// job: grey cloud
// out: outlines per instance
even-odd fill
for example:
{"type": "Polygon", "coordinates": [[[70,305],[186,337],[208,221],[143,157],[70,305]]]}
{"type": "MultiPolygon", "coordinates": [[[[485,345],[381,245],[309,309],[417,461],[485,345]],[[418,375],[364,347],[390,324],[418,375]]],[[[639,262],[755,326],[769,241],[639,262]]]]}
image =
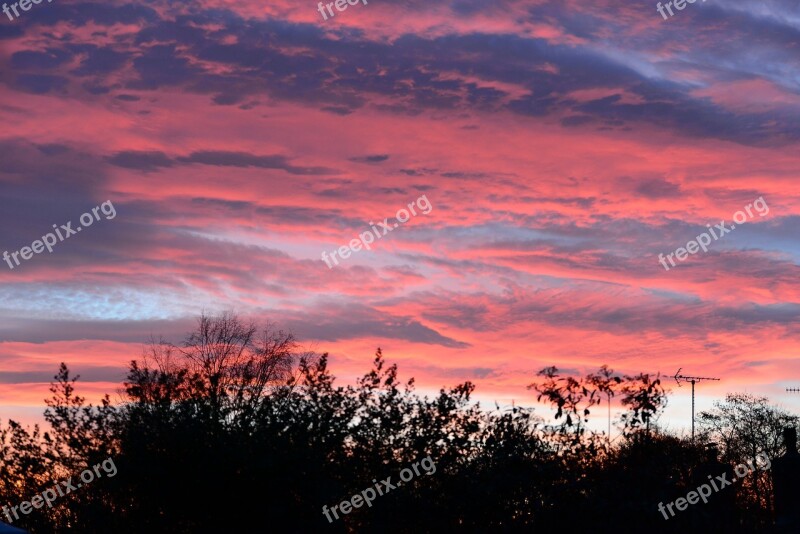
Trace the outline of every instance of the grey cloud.
{"type": "MultiPolygon", "coordinates": [[[[58,341],[97,340],[106,340],[131,343],[145,343],[153,336],[162,336],[166,339],[177,342],[195,327],[195,320],[191,318],[168,320],[127,321],[95,320],[14,319],[9,317],[5,317],[0,325],[0,342],[44,343],[58,341]]],[[[131,359],[139,357],[139,354],[132,354],[131,359]]]]}
{"type": "MultiPolygon", "coordinates": [[[[82,365],[72,365],[68,364],[72,376],[79,375],[79,382],[106,382],[121,383],[125,378],[127,369],[123,367],[100,366],[96,367],[85,367],[82,365]]],[[[57,367],[49,371],[0,371],[0,384],[48,383],[53,382],[57,367]]]]}
{"type": "Polygon", "coordinates": [[[370,155],[354,157],[350,158],[350,161],[361,163],[380,163],[388,160],[390,156],[386,154],[379,154],[375,155],[370,155]]]}
{"type": "Polygon", "coordinates": [[[403,339],[407,341],[426,344],[439,345],[451,348],[466,348],[471,345],[445,336],[411,318],[393,315],[359,304],[323,304],[324,312],[305,314],[293,314],[282,322],[305,339],[316,339],[324,341],[335,341],[345,339],[374,338],[403,339]]]}
{"type": "Polygon", "coordinates": [[[161,151],[121,151],[107,159],[111,164],[120,167],[148,172],[154,171],[160,168],[170,167],[174,165],[174,161],[161,151]]]}
{"type": "Polygon", "coordinates": [[[195,151],[188,156],[176,158],[183,163],[196,163],[208,165],[227,167],[251,167],[273,169],[281,169],[291,174],[304,175],[325,175],[338,174],[336,170],[323,167],[302,167],[291,165],[285,156],[275,155],[260,156],[244,152],[222,151],[195,151]]]}

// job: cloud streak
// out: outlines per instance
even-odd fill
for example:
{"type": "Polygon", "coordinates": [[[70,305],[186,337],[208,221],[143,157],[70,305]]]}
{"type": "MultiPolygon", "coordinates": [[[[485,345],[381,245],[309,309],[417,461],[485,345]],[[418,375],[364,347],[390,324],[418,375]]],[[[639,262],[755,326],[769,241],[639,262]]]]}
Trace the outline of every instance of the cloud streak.
{"type": "Polygon", "coordinates": [[[702,2],[666,23],[648,3],[535,0],[374,3],[323,23],[311,3],[198,0],[179,4],[159,0],[146,6],[130,3],[56,2],[0,28],[0,117],[13,127],[0,137],[0,245],[12,251],[110,198],[120,216],[14,271],[0,269],[0,381],[10,386],[6,405],[32,405],[47,394],[44,367],[75,361],[92,391],[99,392],[154,334],[178,342],[201,311],[237,310],[293,329],[312,349],[331,352],[336,373],[348,379],[365,370],[377,345],[431,391],[460,378],[474,380],[483,399],[534,403],[525,387],[537,370],[548,365],[589,371],[606,362],[623,372],[670,372],[679,367],[712,368],[726,380],[703,391],[712,395],[741,388],[767,392],[800,366],[798,352],[800,186],[796,182],[800,128],[796,14],[789,0],[702,2]],[[657,253],[673,250],[762,194],[770,204],[770,216],[745,225],[709,250],[666,272],[656,262],[657,253]],[[320,257],[424,193],[437,208],[429,217],[415,217],[364,253],[330,271],[320,257]]]}

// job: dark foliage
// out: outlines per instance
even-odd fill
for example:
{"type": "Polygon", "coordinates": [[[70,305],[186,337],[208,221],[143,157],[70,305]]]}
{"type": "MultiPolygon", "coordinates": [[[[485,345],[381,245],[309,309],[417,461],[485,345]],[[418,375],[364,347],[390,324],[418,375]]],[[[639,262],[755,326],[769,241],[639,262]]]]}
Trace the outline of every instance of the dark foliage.
{"type": "MultiPolygon", "coordinates": [[[[45,417],[52,430],[26,429],[12,421],[0,431],[0,491],[6,503],[16,504],[107,458],[113,458],[118,471],[114,477],[104,476],[14,523],[35,532],[194,533],[213,532],[524,532],[554,530],[601,532],[688,532],[698,523],[692,512],[665,521],[657,508],[658,502],[670,502],[694,489],[704,452],[688,440],[664,433],[656,424],[667,397],[656,375],[617,376],[606,367],[584,378],[561,376],[555,367],[545,368],[531,388],[556,409],[552,425],[523,408],[484,410],[469,399],[475,386],[465,382],[430,398],[415,394],[413,380],[400,384],[395,365],[387,365],[379,348],[370,371],[352,386],[335,386],[326,355],[300,354],[291,334],[249,324],[232,315],[200,318],[198,329],[180,346],[153,341],[141,361],[132,361],[124,388],[125,402],[113,407],[106,396],[100,406],[91,406],[75,393],[75,380],[63,363],[56,376],[45,417]],[[397,482],[399,471],[428,456],[435,464],[435,473],[416,475],[411,481],[330,524],[321,512],[388,477],[397,482]],[[592,410],[619,394],[626,410],[618,423],[622,435],[616,443],[586,426],[592,410]]],[[[703,417],[705,436],[719,442],[732,463],[758,449],[778,453],[774,433],[793,418],[780,412],[763,428],[747,417],[751,411],[774,416],[765,400],[736,395],[703,417]],[[728,432],[732,423],[746,419],[754,428],[746,435],[728,432]]],[[[765,530],[770,520],[770,484],[760,478],[740,485],[739,507],[728,519],[742,531],[765,530]]]]}

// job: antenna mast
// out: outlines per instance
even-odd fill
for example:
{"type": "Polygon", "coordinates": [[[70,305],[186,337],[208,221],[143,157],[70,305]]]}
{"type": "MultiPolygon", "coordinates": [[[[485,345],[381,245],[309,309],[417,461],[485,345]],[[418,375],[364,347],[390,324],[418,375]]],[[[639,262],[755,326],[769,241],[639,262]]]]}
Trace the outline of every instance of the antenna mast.
{"type": "Polygon", "coordinates": [[[719,378],[686,376],[680,374],[682,368],[679,368],[674,377],[673,377],[680,388],[681,386],[680,379],[691,383],[692,389],[692,441],[694,441],[695,435],[695,383],[699,381],[706,380],[719,381],[719,378]]]}

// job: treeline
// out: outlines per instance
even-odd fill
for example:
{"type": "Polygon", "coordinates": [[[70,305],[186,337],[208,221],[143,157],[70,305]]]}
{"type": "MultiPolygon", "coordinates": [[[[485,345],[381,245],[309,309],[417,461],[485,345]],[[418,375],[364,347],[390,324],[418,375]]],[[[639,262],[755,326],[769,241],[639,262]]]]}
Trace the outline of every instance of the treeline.
{"type": "Polygon", "coordinates": [[[702,503],[666,521],[658,510],[659,502],[671,502],[695,488],[697,476],[707,465],[706,451],[696,443],[717,442],[726,464],[742,463],[764,451],[772,458],[781,453],[780,433],[783,426],[796,426],[797,418],[770,405],[767,399],[734,394],[700,417],[701,435],[696,442],[664,432],[657,425],[668,396],[657,375],[619,376],[606,367],[585,377],[561,376],[555,367],[543,369],[530,387],[554,410],[551,424],[524,407],[485,410],[469,399],[475,388],[468,381],[429,398],[414,393],[413,379],[401,384],[395,365],[388,365],[378,349],[371,370],[351,386],[336,386],[326,356],[302,352],[291,334],[226,315],[199,318],[197,329],[179,345],[153,340],[142,358],[131,363],[123,393],[125,402],[113,405],[107,396],[99,406],[90,405],[76,393],[75,381],[64,364],[56,375],[45,416],[49,430],[28,429],[10,420],[0,431],[0,499],[10,507],[108,458],[113,458],[118,474],[100,478],[13,523],[34,533],[57,532],[283,532],[528,532],[532,529],[585,529],[595,532],[654,532],[717,531],[720,512],[741,532],[766,530],[771,523],[772,491],[769,473],[755,473],[736,486],[735,508],[702,509],[702,503]],[[391,475],[396,482],[399,472],[428,456],[436,465],[435,475],[423,475],[330,523],[322,512],[391,475]],[[593,431],[586,425],[590,414],[603,415],[604,404],[617,395],[626,410],[615,423],[622,435],[611,444],[606,433],[593,431]]]}

